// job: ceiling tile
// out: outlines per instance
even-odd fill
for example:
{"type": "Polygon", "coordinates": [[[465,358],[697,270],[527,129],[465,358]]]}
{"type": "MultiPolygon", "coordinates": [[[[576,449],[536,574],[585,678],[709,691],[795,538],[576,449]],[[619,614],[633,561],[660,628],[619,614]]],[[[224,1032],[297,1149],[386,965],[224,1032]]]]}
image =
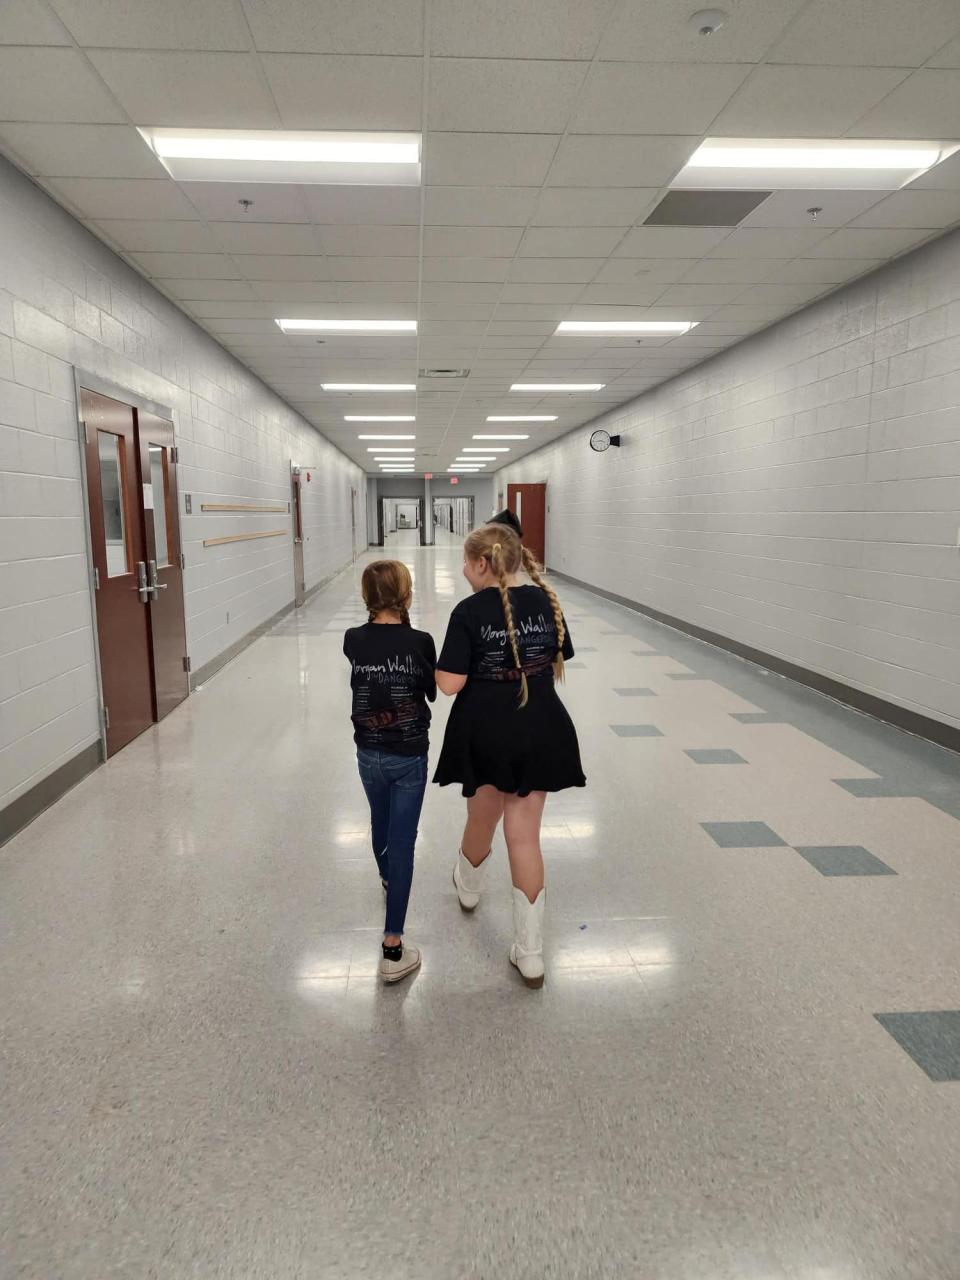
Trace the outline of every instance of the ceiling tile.
{"type": "Polygon", "coordinates": [[[166,171],[136,131],[128,125],[45,123],[0,123],[0,145],[7,144],[14,160],[30,174],[61,177],[167,178],[166,171]]]}
{"type": "Polygon", "coordinates": [[[509,227],[498,227],[463,228],[457,227],[425,227],[424,232],[424,256],[446,257],[465,256],[500,257],[513,257],[524,231],[519,228],[509,227]]]}
{"type": "Polygon", "coordinates": [[[737,259],[705,258],[692,264],[682,277],[684,283],[737,284],[743,285],[780,280],[780,274],[788,263],[788,259],[737,259]]]}
{"type": "Polygon", "coordinates": [[[500,283],[469,283],[434,281],[423,283],[423,299],[429,302],[482,302],[497,303],[500,298],[502,287],[500,283]]]}
{"type": "Polygon", "coordinates": [[[616,227],[537,227],[528,229],[524,234],[520,249],[520,257],[573,257],[604,256],[611,253],[623,235],[623,229],[616,227]]]}
{"type": "Polygon", "coordinates": [[[517,259],[509,268],[509,280],[514,283],[550,281],[558,281],[568,283],[585,283],[591,280],[604,263],[604,257],[592,257],[590,258],[535,258],[517,259]]]}
{"type": "Polygon", "coordinates": [[[829,259],[799,258],[783,266],[778,278],[784,282],[804,282],[830,284],[839,284],[882,266],[882,259],[847,260],[829,259]]]}
{"type": "Polygon", "coordinates": [[[157,278],[152,282],[175,298],[186,301],[231,299],[242,300],[253,300],[256,296],[249,282],[238,280],[210,280],[191,278],[157,278]]]}
{"type": "Polygon", "coordinates": [[[637,280],[632,283],[621,284],[601,283],[593,283],[586,286],[579,297],[577,310],[579,318],[589,318],[580,315],[581,305],[641,306],[646,307],[656,302],[667,287],[664,283],[641,280],[637,280]]]}
{"type": "Polygon", "coordinates": [[[157,180],[59,178],[44,182],[56,196],[79,210],[83,216],[97,220],[115,219],[142,220],[172,219],[188,221],[197,219],[197,212],[171,179],[157,180]]]}
{"type": "Polygon", "coordinates": [[[232,0],[203,0],[201,5],[192,0],[165,0],[160,4],[144,0],[136,4],[128,0],[53,0],[53,6],[80,46],[102,48],[226,50],[248,50],[249,38],[241,13],[232,0]]]}
{"type": "Polygon", "coordinates": [[[177,51],[91,50],[88,56],[132,120],[139,125],[227,128],[272,128],[280,124],[275,107],[258,74],[255,58],[250,54],[177,51]]]}
{"type": "Polygon", "coordinates": [[[230,258],[224,254],[184,253],[156,253],[146,252],[131,255],[140,268],[149,276],[164,277],[192,277],[227,280],[238,278],[240,274],[230,258]]]}
{"type": "Polygon", "coordinates": [[[850,128],[850,136],[869,137],[955,139],[960,131],[960,70],[938,70],[917,70],[881,103],[850,128]]]}
{"type": "Polygon", "coordinates": [[[960,14],[955,0],[923,0],[923,4],[905,4],[900,0],[871,0],[867,3],[837,4],[835,0],[812,0],[771,51],[770,58],[775,62],[853,66],[919,67],[957,33],[960,26],[960,14]]]}
{"type": "Polygon", "coordinates": [[[210,223],[211,231],[216,235],[217,247],[227,252],[241,254],[312,254],[318,252],[318,243],[314,228],[308,225],[230,221],[210,223]]]}
{"type": "Polygon", "coordinates": [[[746,77],[751,67],[741,64],[701,64],[696,66],[620,63],[595,63],[591,69],[571,122],[571,132],[580,133],[691,134],[705,131],[746,77]]]}
{"type": "MultiPolygon", "coordinates": [[[[192,300],[189,304],[190,314],[203,319],[238,319],[265,318],[272,321],[276,313],[276,309],[266,302],[257,300],[233,301],[229,300],[192,300]]],[[[327,284],[319,287],[326,289],[331,295],[331,300],[336,300],[334,286],[327,284]]]]}
{"type": "Polygon", "coordinates": [[[419,277],[419,263],[416,257],[343,256],[327,257],[327,261],[332,279],[347,281],[416,281],[419,277]]]}
{"type": "Polygon", "coordinates": [[[214,182],[191,182],[183,184],[183,189],[202,216],[212,221],[246,221],[307,223],[311,221],[303,193],[303,188],[284,184],[241,184],[214,182]],[[252,206],[246,207],[240,203],[241,199],[252,202],[252,206]]]}
{"type": "Polygon", "coordinates": [[[570,112],[586,71],[586,63],[515,60],[431,59],[429,122],[430,130],[477,132],[561,133],[566,127],[570,112]]]}
{"type": "Polygon", "coordinates": [[[665,284],[679,280],[695,261],[695,256],[681,258],[614,258],[603,264],[596,276],[596,283],[645,286],[649,284],[665,284]]]}
{"type": "Polygon", "coordinates": [[[95,224],[96,228],[124,250],[136,252],[141,251],[191,253],[219,253],[223,247],[208,227],[200,221],[119,220],[102,220],[95,224]]]}
{"type": "Polygon", "coordinates": [[[314,222],[327,224],[418,225],[420,213],[420,190],[416,187],[398,187],[338,185],[308,185],[303,188],[308,209],[314,222]]]}
{"type": "Polygon", "coordinates": [[[418,295],[417,282],[393,281],[380,281],[341,282],[336,285],[337,297],[344,303],[360,303],[373,302],[387,304],[395,302],[416,306],[418,295]]]}
{"type": "Polygon", "coordinates": [[[446,0],[433,8],[430,30],[431,53],[435,56],[461,58],[522,58],[571,60],[591,58],[617,0],[539,0],[535,5],[523,0],[446,0]]]}
{"type": "Polygon", "coordinates": [[[740,305],[775,305],[792,308],[803,305],[828,290],[831,286],[820,283],[802,284],[794,283],[761,284],[748,287],[735,301],[740,305]]]}
{"type": "Polygon", "coordinates": [[[960,190],[960,151],[933,167],[929,172],[910,184],[909,190],[942,190],[953,191],[960,190]]]}
{"type": "Polygon", "coordinates": [[[805,252],[828,234],[825,228],[814,227],[800,228],[766,229],[759,228],[736,229],[710,252],[710,257],[731,258],[788,258],[805,252]]]}
{"type": "Polygon", "coordinates": [[[942,48],[936,55],[929,59],[927,66],[933,68],[960,68],[960,35],[942,48]]]}
{"type": "Polygon", "coordinates": [[[672,180],[695,150],[700,140],[699,136],[660,137],[571,135],[563,139],[557,152],[557,157],[549,176],[549,185],[564,187],[661,187],[672,180]]]}
{"type": "Polygon", "coordinates": [[[61,121],[69,123],[123,123],[123,115],[103,85],[76,49],[56,48],[0,47],[0,119],[7,121],[61,121]]]}
{"type": "Polygon", "coordinates": [[[512,260],[508,258],[479,258],[471,257],[453,258],[434,257],[425,260],[423,266],[423,280],[482,282],[503,282],[506,278],[512,260]]]}
{"type": "Polygon", "coordinates": [[[421,59],[413,57],[330,56],[310,54],[264,54],[261,61],[286,129],[316,129],[321,122],[324,129],[417,130],[421,129],[421,59]]]}
{"type": "Polygon", "coordinates": [[[852,222],[851,227],[900,228],[948,228],[960,221],[960,192],[909,190],[903,190],[888,196],[852,222]]]}
{"type": "Polygon", "coordinates": [[[669,307],[674,306],[681,307],[689,305],[700,306],[717,305],[734,301],[744,291],[745,285],[738,283],[721,283],[715,284],[682,282],[668,286],[657,299],[657,305],[669,307]]]}
{"type": "Polygon", "coordinates": [[[72,41],[68,33],[43,0],[4,0],[2,19],[0,26],[0,45],[70,45],[72,41]]]}
{"type": "Polygon", "coordinates": [[[532,222],[533,226],[586,226],[629,227],[644,216],[655,203],[659,188],[650,187],[589,189],[552,187],[542,191],[532,222]]]}
{"type": "Polygon", "coordinates": [[[248,280],[296,281],[301,280],[325,280],[329,278],[329,269],[323,256],[274,255],[240,255],[233,260],[243,277],[248,280]]]}
{"type": "Polygon", "coordinates": [[[257,49],[264,51],[307,53],[419,55],[422,51],[422,0],[391,0],[388,5],[379,0],[242,0],[257,49]]]}
{"type": "Polygon", "coordinates": [[[710,126],[711,135],[719,136],[752,137],[840,137],[901,81],[907,73],[900,69],[839,68],[811,66],[761,66],[710,126]]]}
{"type": "Polygon", "coordinates": [[[502,286],[501,301],[506,304],[517,303],[541,304],[546,303],[573,303],[579,298],[584,286],[580,283],[569,283],[552,281],[537,283],[507,283],[502,286]]]}
{"type": "Polygon", "coordinates": [[[537,201],[538,189],[531,187],[428,187],[425,193],[424,220],[427,225],[480,226],[525,226],[532,214],[537,201]]]}
{"type": "Polygon", "coordinates": [[[546,178],[560,138],[553,134],[445,133],[433,131],[425,139],[423,152],[424,180],[431,185],[464,186],[540,186],[546,178]]]}
{"type": "Polygon", "coordinates": [[[417,257],[419,244],[419,228],[409,226],[336,226],[318,226],[317,231],[321,251],[327,255],[343,257],[354,256],[417,257]]]}
{"type": "MultiPolygon", "coordinates": [[[[289,304],[294,305],[324,302],[331,296],[332,284],[322,281],[279,281],[257,280],[246,284],[256,297],[267,302],[289,304]]],[[[278,310],[275,314],[281,314],[278,310]]]]}
{"type": "Polygon", "coordinates": [[[730,233],[728,228],[695,228],[641,227],[630,231],[617,249],[616,256],[639,258],[662,256],[677,258],[692,258],[701,256],[722,242],[730,233]]]}
{"type": "Polygon", "coordinates": [[[803,257],[856,259],[854,258],[886,258],[895,256],[931,236],[931,231],[926,229],[893,229],[845,228],[833,232],[814,247],[804,252],[803,257]]]}
{"type": "Polygon", "coordinates": [[[803,4],[805,0],[725,0],[726,23],[707,40],[686,22],[686,10],[679,11],[675,0],[628,0],[605,33],[600,52],[601,59],[647,62],[756,62],[763,58],[772,43],[803,4]]]}
{"type": "Polygon", "coordinates": [[[740,227],[779,228],[804,227],[813,226],[831,228],[842,226],[882,198],[882,193],[875,191],[847,191],[790,190],[774,192],[740,223],[740,227]],[[815,218],[809,213],[810,208],[820,209],[815,218]]]}

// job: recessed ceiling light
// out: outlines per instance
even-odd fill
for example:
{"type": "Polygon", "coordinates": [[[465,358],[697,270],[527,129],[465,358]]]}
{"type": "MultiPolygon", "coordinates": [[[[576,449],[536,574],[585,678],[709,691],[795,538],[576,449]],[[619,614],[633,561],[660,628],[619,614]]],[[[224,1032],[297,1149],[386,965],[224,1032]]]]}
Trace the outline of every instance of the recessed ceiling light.
{"type": "Polygon", "coordinates": [[[207,181],[314,184],[420,185],[420,134],[322,132],[142,127],[138,131],[172,177],[179,181],[207,181]]]}
{"type": "Polygon", "coordinates": [[[390,446],[375,446],[366,448],[368,453],[377,454],[411,454],[416,452],[415,448],[411,446],[396,447],[390,446]]]}
{"type": "Polygon", "coordinates": [[[549,383],[517,383],[511,385],[510,390],[517,392],[584,392],[597,391],[603,388],[605,384],[571,384],[549,383]]]}
{"type": "Polygon", "coordinates": [[[529,435],[513,434],[475,434],[472,438],[476,440],[509,440],[520,441],[530,439],[529,435]]]}
{"type": "Polygon", "coordinates": [[[960,144],[935,141],[880,141],[861,139],[751,139],[717,138],[704,141],[671,184],[675,188],[699,189],[720,188],[731,190],[756,188],[760,173],[764,187],[786,190],[862,189],[897,190],[955,152],[960,144]]]}
{"type": "Polygon", "coordinates": [[[351,422],[412,422],[416,421],[415,415],[344,415],[344,421],[351,422]]]}
{"type": "Polygon", "coordinates": [[[340,319],[315,319],[277,318],[275,322],[285,334],[321,332],[339,333],[356,333],[365,332],[385,334],[404,333],[416,333],[418,323],[414,320],[340,319]]]}
{"type": "Polygon", "coordinates": [[[361,434],[356,437],[359,441],[375,440],[415,440],[416,436],[412,434],[408,435],[400,434],[361,434]]]}
{"type": "Polygon", "coordinates": [[[391,384],[369,383],[327,383],[321,385],[322,390],[329,392],[416,392],[416,384],[391,384]]]}
{"type": "Polygon", "coordinates": [[[486,422],[545,422],[558,420],[558,415],[493,415],[486,418],[486,422]]]}
{"type": "Polygon", "coordinates": [[[498,460],[495,456],[480,455],[475,457],[465,456],[458,457],[455,461],[459,464],[472,464],[493,462],[498,460]]]}
{"type": "Polygon", "coordinates": [[[461,452],[468,453],[477,453],[481,454],[492,453],[503,453],[511,451],[508,445],[501,447],[465,447],[461,452]]]}
{"type": "Polygon", "coordinates": [[[567,321],[559,324],[556,330],[556,334],[645,334],[656,335],[683,334],[689,332],[699,322],[687,321],[567,321]]]}

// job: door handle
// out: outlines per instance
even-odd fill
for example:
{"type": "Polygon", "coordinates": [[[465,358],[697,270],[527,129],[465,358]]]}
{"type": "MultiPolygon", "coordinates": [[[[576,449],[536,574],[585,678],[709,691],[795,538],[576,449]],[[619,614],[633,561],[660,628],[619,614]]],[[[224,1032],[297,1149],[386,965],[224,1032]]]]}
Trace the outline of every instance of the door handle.
{"type": "Polygon", "coordinates": [[[146,564],[140,560],[137,565],[137,586],[131,589],[137,591],[139,595],[140,602],[144,604],[148,603],[150,596],[150,588],[148,584],[146,564]]]}
{"type": "Polygon", "coordinates": [[[155,560],[149,560],[150,577],[148,590],[156,600],[158,591],[167,589],[168,584],[163,584],[158,581],[158,572],[157,565],[155,560]]]}

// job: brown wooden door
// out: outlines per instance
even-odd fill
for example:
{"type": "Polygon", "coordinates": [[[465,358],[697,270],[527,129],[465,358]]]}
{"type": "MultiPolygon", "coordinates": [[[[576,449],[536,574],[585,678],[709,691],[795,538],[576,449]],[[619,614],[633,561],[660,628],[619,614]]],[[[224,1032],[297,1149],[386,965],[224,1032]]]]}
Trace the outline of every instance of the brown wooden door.
{"type": "Polygon", "coordinates": [[[130,406],[84,389],[81,393],[81,409],[85,428],[86,462],[93,559],[95,569],[98,639],[106,725],[107,756],[112,755],[154,722],[148,603],[147,558],[140,504],[135,412],[130,406]]]}
{"type": "Polygon", "coordinates": [[[143,410],[137,410],[141,490],[150,600],[148,608],[152,645],[155,718],[159,721],[184,700],[189,693],[189,680],[186,669],[186,645],[177,482],[173,423],[143,410]]]}
{"type": "Polygon", "coordinates": [[[516,515],[524,531],[523,542],[544,566],[546,562],[545,542],[546,484],[507,484],[507,508],[516,515]]]}
{"type": "Polygon", "coordinates": [[[304,544],[304,532],[302,506],[302,484],[300,471],[295,469],[292,473],[292,492],[293,544],[295,604],[298,607],[304,604],[306,596],[305,581],[304,544]]]}

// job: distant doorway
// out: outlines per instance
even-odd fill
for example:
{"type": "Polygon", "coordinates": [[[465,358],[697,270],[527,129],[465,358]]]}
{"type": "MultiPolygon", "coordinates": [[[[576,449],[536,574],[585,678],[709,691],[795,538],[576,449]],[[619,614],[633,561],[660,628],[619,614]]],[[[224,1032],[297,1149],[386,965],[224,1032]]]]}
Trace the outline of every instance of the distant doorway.
{"type": "Polygon", "coordinates": [[[542,564],[546,563],[545,546],[546,484],[507,484],[507,501],[508,509],[515,514],[524,531],[523,541],[542,564]]]}

